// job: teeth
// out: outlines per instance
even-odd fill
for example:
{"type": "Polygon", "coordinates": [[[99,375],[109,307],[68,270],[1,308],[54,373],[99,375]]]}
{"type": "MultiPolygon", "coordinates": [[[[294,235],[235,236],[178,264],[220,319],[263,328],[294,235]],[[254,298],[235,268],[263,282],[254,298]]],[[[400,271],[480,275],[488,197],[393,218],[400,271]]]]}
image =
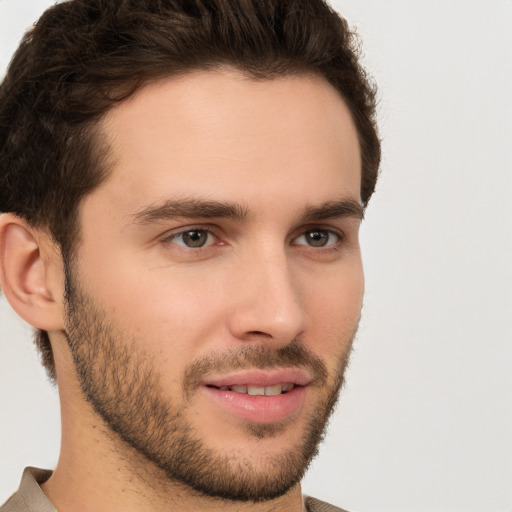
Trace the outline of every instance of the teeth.
{"type": "Polygon", "coordinates": [[[265,395],[265,387],[253,386],[249,386],[251,385],[247,386],[247,393],[250,395],[256,396],[257,395],[265,395]]]}
{"type": "Polygon", "coordinates": [[[231,391],[243,394],[248,394],[252,396],[276,396],[287,392],[292,390],[295,386],[293,383],[285,383],[266,387],[253,385],[243,385],[221,386],[219,389],[223,391],[231,390],[231,391]]]}
{"type": "Polygon", "coordinates": [[[282,390],[282,386],[279,384],[274,386],[269,386],[265,388],[265,395],[268,396],[273,396],[281,394],[282,390]]]}

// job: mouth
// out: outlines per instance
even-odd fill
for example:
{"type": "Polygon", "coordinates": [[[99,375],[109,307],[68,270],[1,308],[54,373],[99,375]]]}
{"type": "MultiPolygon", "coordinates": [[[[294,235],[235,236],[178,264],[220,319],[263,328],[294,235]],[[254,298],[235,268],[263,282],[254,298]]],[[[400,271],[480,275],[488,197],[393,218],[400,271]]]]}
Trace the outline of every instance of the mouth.
{"type": "Polygon", "coordinates": [[[220,386],[208,385],[208,387],[222,391],[231,391],[236,393],[249,395],[252,396],[275,396],[288,393],[296,387],[296,384],[292,383],[281,383],[279,384],[266,386],[252,385],[242,385],[220,386]]]}
{"type": "Polygon", "coordinates": [[[214,377],[203,382],[202,388],[216,408],[235,416],[240,419],[256,423],[270,423],[281,422],[299,414],[304,405],[310,386],[313,382],[312,378],[301,370],[281,369],[283,370],[270,371],[256,370],[237,373],[228,376],[214,377]]]}

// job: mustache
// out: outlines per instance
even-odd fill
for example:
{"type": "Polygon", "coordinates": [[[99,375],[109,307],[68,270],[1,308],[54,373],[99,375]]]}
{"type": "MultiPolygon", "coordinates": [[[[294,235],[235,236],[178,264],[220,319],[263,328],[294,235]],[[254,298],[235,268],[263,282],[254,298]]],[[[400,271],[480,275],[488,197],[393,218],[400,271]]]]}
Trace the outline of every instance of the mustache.
{"type": "Polygon", "coordinates": [[[316,355],[304,346],[300,340],[295,340],[289,344],[276,350],[264,345],[248,345],[231,350],[211,354],[192,363],[185,372],[183,383],[184,393],[188,395],[197,389],[208,374],[226,372],[243,369],[258,369],[267,370],[277,368],[300,368],[310,373],[316,385],[322,385],[327,381],[328,373],[325,363],[316,355]]]}

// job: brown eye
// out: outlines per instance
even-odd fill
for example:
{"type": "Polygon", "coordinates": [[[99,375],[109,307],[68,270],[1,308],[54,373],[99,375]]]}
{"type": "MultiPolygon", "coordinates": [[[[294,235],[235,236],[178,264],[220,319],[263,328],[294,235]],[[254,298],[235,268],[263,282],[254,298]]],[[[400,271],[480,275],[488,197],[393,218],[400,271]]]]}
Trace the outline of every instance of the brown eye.
{"type": "Polygon", "coordinates": [[[184,246],[190,248],[200,248],[212,244],[214,240],[214,236],[210,231],[202,229],[192,229],[171,236],[168,240],[173,243],[184,246]]]}
{"type": "Polygon", "coordinates": [[[311,247],[320,248],[332,246],[339,242],[342,238],[341,234],[334,231],[323,229],[315,229],[306,231],[293,242],[297,245],[306,245],[311,247]]]}
{"type": "Polygon", "coordinates": [[[306,233],[306,237],[308,244],[314,247],[324,247],[328,242],[329,238],[329,234],[322,231],[311,231],[306,233]]]}

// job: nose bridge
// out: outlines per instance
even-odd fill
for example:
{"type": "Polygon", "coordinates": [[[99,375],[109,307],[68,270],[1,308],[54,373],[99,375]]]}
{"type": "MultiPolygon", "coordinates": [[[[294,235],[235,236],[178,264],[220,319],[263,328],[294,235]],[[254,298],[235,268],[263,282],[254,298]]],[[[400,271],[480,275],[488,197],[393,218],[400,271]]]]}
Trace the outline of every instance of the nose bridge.
{"type": "Polygon", "coordinates": [[[238,280],[232,319],[232,328],[237,337],[243,339],[257,335],[265,335],[280,344],[287,344],[301,333],[304,327],[304,315],[300,295],[300,288],[290,264],[285,244],[266,244],[264,247],[247,255],[243,267],[244,277],[238,280]]]}

